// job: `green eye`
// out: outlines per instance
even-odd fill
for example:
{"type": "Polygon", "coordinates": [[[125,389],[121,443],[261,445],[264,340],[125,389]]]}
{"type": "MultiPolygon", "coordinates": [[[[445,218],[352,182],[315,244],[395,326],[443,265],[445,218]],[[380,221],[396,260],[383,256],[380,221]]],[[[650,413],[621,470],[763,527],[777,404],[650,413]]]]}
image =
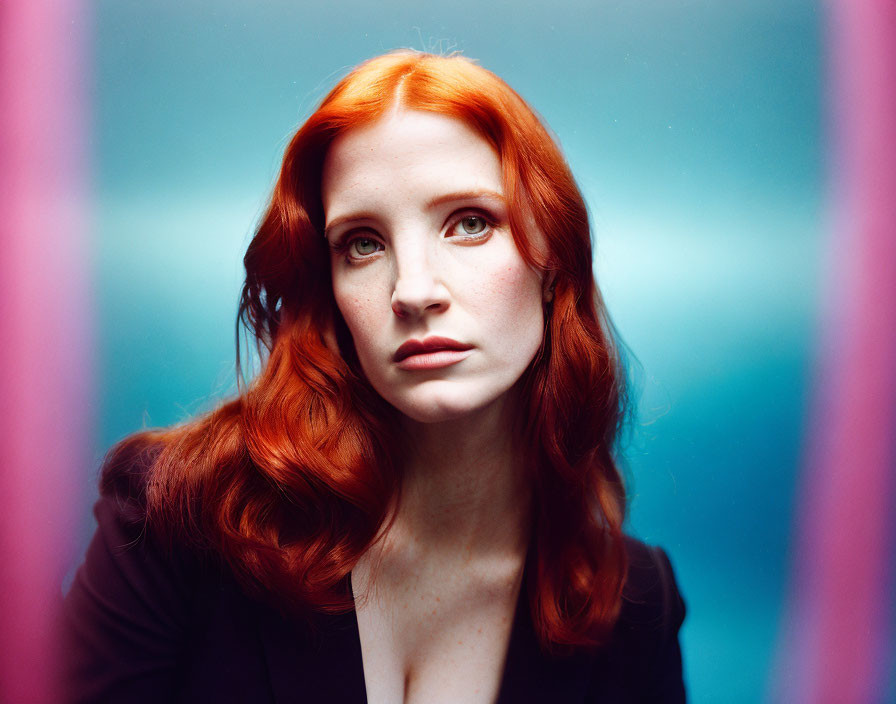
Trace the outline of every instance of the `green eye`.
{"type": "Polygon", "coordinates": [[[472,215],[462,217],[460,223],[465,233],[471,235],[479,234],[483,232],[486,226],[486,223],[483,217],[472,215]]]}
{"type": "Polygon", "coordinates": [[[378,250],[378,242],[370,238],[358,238],[352,241],[351,245],[355,253],[361,256],[366,256],[372,254],[378,250]]]}

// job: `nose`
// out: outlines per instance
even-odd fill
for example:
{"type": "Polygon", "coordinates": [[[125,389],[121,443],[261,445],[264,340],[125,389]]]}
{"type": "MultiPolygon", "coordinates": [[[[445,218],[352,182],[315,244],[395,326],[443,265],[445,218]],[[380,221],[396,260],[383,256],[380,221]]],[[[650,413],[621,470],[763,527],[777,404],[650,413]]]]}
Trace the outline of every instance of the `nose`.
{"type": "Polygon", "coordinates": [[[449,308],[449,296],[438,272],[438,268],[433,266],[426,254],[421,252],[419,256],[398,263],[397,272],[391,302],[392,310],[398,318],[418,318],[426,313],[441,313],[449,308]]]}

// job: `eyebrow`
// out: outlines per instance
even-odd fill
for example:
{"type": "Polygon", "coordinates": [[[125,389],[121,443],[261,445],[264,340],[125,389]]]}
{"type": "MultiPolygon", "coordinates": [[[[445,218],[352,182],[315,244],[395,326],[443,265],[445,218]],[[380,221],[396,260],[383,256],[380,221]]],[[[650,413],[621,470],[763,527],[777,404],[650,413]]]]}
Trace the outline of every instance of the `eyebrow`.
{"type": "MultiPolygon", "coordinates": [[[[436,196],[425,203],[425,209],[430,210],[447,203],[480,199],[496,201],[506,207],[506,198],[498,192],[486,189],[481,190],[459,191],[436,196]]],[[[375,219],[375,215],[363,211],[337,217],[325,228],[323,237],[327,238],[333,229],[345,223],[357,220],[375,219]]]]}

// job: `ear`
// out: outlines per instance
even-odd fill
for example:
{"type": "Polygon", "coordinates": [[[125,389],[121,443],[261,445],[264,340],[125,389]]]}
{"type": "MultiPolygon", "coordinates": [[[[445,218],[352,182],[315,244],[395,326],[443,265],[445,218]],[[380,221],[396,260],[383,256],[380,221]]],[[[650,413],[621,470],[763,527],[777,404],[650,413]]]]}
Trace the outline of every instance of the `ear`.
{"type": "Polygon", "coordinates": [[[556,271],[548,271],[544,277],[542,282],[543,294],[543,301],[548,302],[552,301],[554,293],[554,283],[556,276],[556,271]]]}

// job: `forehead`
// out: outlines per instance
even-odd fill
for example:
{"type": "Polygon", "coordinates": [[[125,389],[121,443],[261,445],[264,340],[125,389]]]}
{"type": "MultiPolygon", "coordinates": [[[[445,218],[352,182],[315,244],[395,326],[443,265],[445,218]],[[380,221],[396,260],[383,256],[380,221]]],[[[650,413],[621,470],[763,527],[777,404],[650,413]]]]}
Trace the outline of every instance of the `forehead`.
{"type": "Polygon", "coordinates": [[[361,207],[368,208],[378,204],[436,197],[443,192],[487,190],[503,194],[501,164],[495,151],[487,141],[460,120],[432,113],[412,110],[398,110],[371,124],[352,129],[341,135],[331,144],[324,163],[321,194],[328,220],[339,215],[344,209],[361,207]]]}

